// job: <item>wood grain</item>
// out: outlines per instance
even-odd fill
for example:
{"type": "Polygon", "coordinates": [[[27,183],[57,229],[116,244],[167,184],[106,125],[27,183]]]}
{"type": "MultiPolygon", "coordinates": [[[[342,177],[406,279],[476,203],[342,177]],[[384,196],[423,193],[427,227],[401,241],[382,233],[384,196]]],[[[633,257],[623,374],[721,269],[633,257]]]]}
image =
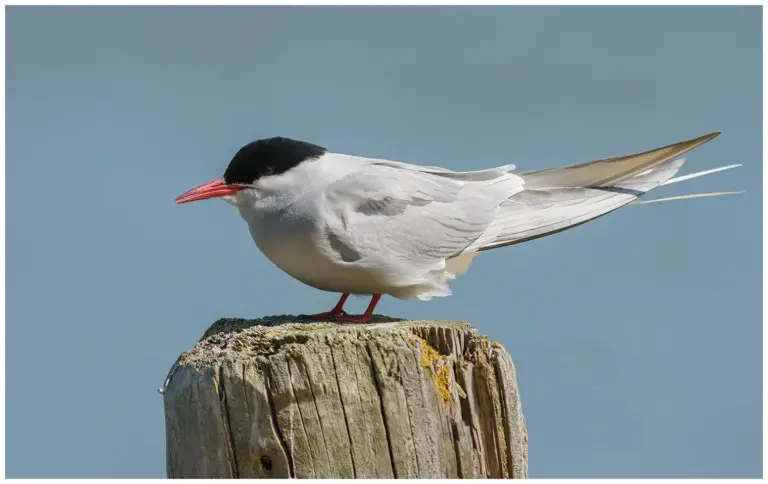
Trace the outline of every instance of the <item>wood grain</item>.
{"type": "Polygon", "coordinates": [[[209,328],[195,348],[182,354],[170,371],[163,390],[166,421],[168,478],[527,478],[527,436],[514,366],[505,349],[462,321],[401,321],[378,317],[372,325],[303,322],[299,317],[281,316],[256,320],[222,319],[209,328]]]}

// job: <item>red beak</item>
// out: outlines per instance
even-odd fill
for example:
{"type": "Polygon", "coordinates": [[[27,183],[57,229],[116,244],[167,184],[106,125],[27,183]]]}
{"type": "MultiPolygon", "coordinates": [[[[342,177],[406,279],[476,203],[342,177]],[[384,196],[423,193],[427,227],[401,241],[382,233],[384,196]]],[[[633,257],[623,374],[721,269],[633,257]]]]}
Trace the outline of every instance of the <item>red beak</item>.
{"type": "Polygon", "coordinates": [[[248,185],[225,184],[223,178],[220,178],[192,189],[188,191],[176,198],[176,203],[180,204],[217,197],[234,194],[243,189],[248,188],[248,185]]]}

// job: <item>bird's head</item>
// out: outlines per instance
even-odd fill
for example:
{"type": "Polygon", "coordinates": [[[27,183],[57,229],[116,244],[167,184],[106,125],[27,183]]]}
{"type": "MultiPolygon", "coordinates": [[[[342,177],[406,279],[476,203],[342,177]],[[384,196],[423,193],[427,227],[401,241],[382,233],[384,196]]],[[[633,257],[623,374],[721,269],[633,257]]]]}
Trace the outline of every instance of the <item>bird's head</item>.
{"type": "Polygon", "coordinates": [[[223,177],[199,186],[188,191],[176,198],[176,203],[180,204],[212,198],[220,198],[234,205],[238,205],[238,201],[246,195],[250,194],[257,196],[264,179],[281,175],[289,170],[305,161],[321,157],[328,151],[324,148],[313,144],[281,137],[275,137],[251,142],[240,149],[229,163],[223,177]]]}

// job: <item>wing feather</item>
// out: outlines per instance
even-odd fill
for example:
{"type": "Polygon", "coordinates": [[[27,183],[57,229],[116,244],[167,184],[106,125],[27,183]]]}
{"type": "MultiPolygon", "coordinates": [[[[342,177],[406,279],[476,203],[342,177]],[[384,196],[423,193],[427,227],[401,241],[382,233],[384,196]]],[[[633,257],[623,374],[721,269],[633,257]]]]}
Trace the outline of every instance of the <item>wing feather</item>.
{"type": "Polygon", "coordinates": [[[523,191],[501,204],[498,215],[489,227],[466,251],[485,250],[523,242],[571,228],[608,213],[625,205],[674,176],[686,160],[680,157],[679,159],[668,161],[635,177],[608,187],[570,187],[528,188],[527,182],[523,191]]]}
{"type": "Polygon", "coordinates": [[[520,174],[525,178],[526,188],[532,189],[558,187],[601,187],[612,186],[641,174],[648,170],[679,157],[691,150],[717,137],[721,133],[713,133],[701,137],[641,153],[595,161],[563,167],[536,171],[520,174]]]}
{"type": "Polygon", "coordinates": [[[444,264],[446,259],[460,253],[483,233],[494,219],[501,203],[522,189],[523,180],[504,167],[476,172],[445,172],[393,162],[372,163],[332,184],[327,191],[327,210],[335,212],[335,217],[329,217],[329,229],[336,244],[349,248],[360,255],[360,260],[385,258],[409,264],[425,265],[444,264]]]}

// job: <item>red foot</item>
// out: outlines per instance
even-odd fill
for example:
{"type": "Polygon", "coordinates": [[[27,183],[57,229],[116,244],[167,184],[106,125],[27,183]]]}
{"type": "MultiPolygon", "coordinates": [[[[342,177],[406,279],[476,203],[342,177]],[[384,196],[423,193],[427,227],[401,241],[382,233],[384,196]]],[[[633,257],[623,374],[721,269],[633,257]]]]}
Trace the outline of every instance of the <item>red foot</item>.
{"type": "Polygon", "coordinates": [[[350,294],[348,293],[344,293],[335,307],[331,311],[307,316],[310,318],[316,320],[329,320],[335,322],[368,323],[370,323],[373,315],[373,311],[381,296],[381,294],[373,294],[371,301],[365,313],[359,316],[350,316],[343,310],[343,306],[350,294]]]}
{"type": "Polygon", "coordinates": [[[357,316],[348,316],[346,315],[337,317],[332,320],[335,322],[340,322],[363,323],[370,323],[372,318],[374,309],[381,297],[381,294],[373,294],[371,301],[367,309],[363,315],[357,316]]]}
{"type": "Polygon", "coordinates": [[[347,316],[347,313],[343,309],[343,307],[350,294],[345,292],[341,297],[336,306],[330,311],[313,315],[308,315],[309,318],[316,320],[326,320],[333,319],[339,317],[347,316]]]}

